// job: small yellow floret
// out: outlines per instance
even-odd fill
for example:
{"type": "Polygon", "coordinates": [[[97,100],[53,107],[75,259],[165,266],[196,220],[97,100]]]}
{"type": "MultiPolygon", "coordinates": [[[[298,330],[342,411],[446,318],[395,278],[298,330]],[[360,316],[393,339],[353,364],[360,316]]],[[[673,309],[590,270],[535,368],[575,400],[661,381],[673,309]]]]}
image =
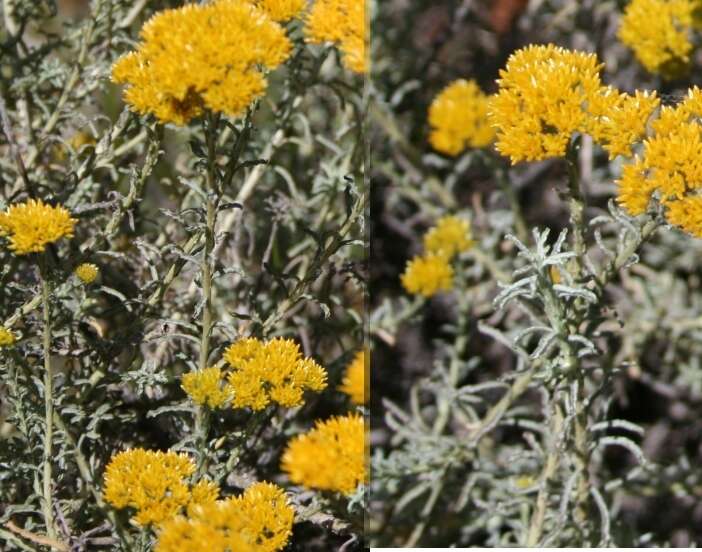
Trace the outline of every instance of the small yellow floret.
{"type": "Polygon", "coordinates": [[[118,509],[129,507],[137,509],[133,521],[142,526],[157,525],[175,516],[186,507],[205,504],[216,500],[218,490],[215,484],[200,481],[191,491],[186,480],[195,472],[195,464],[187,455],[170,452],[152,451],[137,448],[121,452],[113,456],[105,471],[104,480],[104,496],[106,501],[118,509]]]}
{"type": "Polygon", "coordinates": [[[155,552],[276,552],[285,547],[292,533],[292,526],[294,519],[294,511],[282,489],[270,483],[254,483],[241,496],[205,504],[188,512],[188,517],[178,516],[166,522],[160,527],[155,552]]]}
{"type": "Polygon", "coordinates": [[[365,0],[315,0],[306,20],[305,32],[308,42],[318,43],[333,42],[343,51],[343,63],[349,69],[357,73],[363,73],[367,72],[366,47],[366,29],[365,0]]]}
{"type": "Polygon", "coordinates": [[[224,360],[233,367],[228,376],[226,390],[232,397],[232,406],[236,408],[248,407],[254,410],[261,410],[272,402],[288,407],[298,406],[304,403],[303,396],[305,390],[320,391],[326,387],[326,371],[312,359],[303,357],[298,345],[290,339],[276,338],[265,343],[253,338],[238,340],[224,352],[224,360]]]}
{"type": "Polygon", "coordinates": [[[31,199],[24,203],[12,205],[4,212],[0,214],[0,236],[7,236],[10,243],[9,247],[15,254],[20,255],[43,252],[47,244],[53,243],[64,237],[72,237],[77,220],[70,217],[69,211],[61,206],[54,207],[46,204],[41,200],[31,199]]]}
{"type": "Polygon", "coordinates": [[[254,3],[268,14],[270,18],[276,21],[287,21],[299,15],[301,11],[305,8],[306,0],[254,0],[254,3]]]}
{"type": "Polygon", "coordinates": [[[357,353],[352,361],[347,368],[341,386],[339,386],[339,390],[348,395],[353,403],[359,405],[365,404],[367,397],[366,388],[367,376],[367,365],[370,361],[370,355],[365,349],[357,353]]]}
{"type": "Polygon", "coordinates": [[[429,109],[429,123],[432,129],[429,139],[432,146],[436,150],[451,156],[457,155],[467,148],[479,148],[487,146],[493,142],[495,136],[495,132],[488,122],[488,96],[483,93],[475,82],[461,79],[453,82],[441,91],[433,100],[429,109]]]}
{"type": "Polygon", "coordinates": [[[426,297],[430,297],[441,291],[449,291],[453,286],[453,270],[448,260],[445,255],[429,254],[428,255],[413,258],[408,264],[405,271],[401,277],[402,284],[406,291],[412,294],[420,294],[426,297]]]}
{"type": "Polygon", "coordinates": [[[3,326],[0,326],[0,348],[13,346],[12,345],[16,342],[16,338],[14,334],[8,329],[3,326]]]}
{"type": "Polygon", "coordinates": [[[441,254],[451,258],[460,253],[468,250],[473,247],[474,243],[471,236],[471,231],[470,224],[467,220],[454,216],[444,216],[438,220],[436,225],[427,232],[424,236],[424,247],[427,253],[434,254],[441,254]]]}
{"type": "MultiPolygon", "coordinates": [[[[268,16],[265,10],[249,2],[238,0],[216,0],[205,4],[188,4],[180,8],[161,11],[152,17],[142,28],[139,49],[119,59],[113,66],[112,77],[115,82],[127,84],[123,97],[133,110],[143,114],[152,114],[162,122],[183,125],[207,109],[234,117],[240,116],[252,102],[264,94],[267,84],[263,70],[276,68],[289,57],[292,47],[283,27],[268,16]]],[[[278,11],[283,11],[284,2],[260,2],[278,11]]]]}
{"type": "Polygon", "coordinates": [[[228,390],[222,387],[222,377],[221,370],[216,367],[211,367],[206,369],[183,374],[181,386],[190,397],[194,403],[202,406],[206,405],[213,409],[220,407],[228,401],[230,397],[228,390]]]}
{"type": "Polygon", "coordinates": [[[693,46],[689,37],[694,22],[695,0],[632,0],[625,9],[618,32],[618,38],[633,50],[635,55],[648,71],[661,74],[667,78],[677,78],[686,72],[689,67],[690,56],[693,46]]]}
{"type": "Polygon", "coordinates": [[[523,160],[532,161],[564,156],[573,133],[583,131],[587,121],[586,107],[602,86],[599,75],[601,65],[594,54],[571,51],[553,45],[539,46],[532,45],[522,49],[511,55],[504,70],[500,70],[499,92],[490,98],[489,117],[497,132],[496,148],[500,153],[511,158],[513,164],[523,160]]]}
{"type": "Polygon", "coordinates": [[[98,268],[95,264],[87,263],[82,263],[75,269],[74,273],[83,283],[87,284],[92,283],[96,279],[99,272],[98,268]]]}
{"type": "Polygon", "coordinates": [[[287,472],[292,482],[309,488],[340,492],[348,495],[354,492],[359,484],[365,482],[367,477],[365,456],[366,448],[363,419],[358,413],[317,422],[315,428],[306,434],[295,437],[288,444],[282,458],[282,470],[287,472]]]}

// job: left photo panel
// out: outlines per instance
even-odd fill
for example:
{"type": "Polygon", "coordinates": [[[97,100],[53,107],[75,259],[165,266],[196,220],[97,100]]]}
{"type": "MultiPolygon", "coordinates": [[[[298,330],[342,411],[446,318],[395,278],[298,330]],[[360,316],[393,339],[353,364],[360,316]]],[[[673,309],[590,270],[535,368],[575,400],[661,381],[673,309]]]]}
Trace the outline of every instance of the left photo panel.
{"type": "Polygon", "coordinates": [[[368,448],[366,439],[369,355],[366,349],[368,164],[365,117],[367,100],[369,9],[364,0],[3,0],[0,13],[0,551],[246,552],[364,550],[368,448]]]}

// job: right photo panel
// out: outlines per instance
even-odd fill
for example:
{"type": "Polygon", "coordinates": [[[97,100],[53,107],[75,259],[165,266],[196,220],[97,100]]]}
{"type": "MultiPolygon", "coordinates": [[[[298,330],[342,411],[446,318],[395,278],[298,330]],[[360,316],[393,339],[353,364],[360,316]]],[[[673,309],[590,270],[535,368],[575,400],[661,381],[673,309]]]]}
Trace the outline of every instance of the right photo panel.
{"type": "Polygon", "coordinates": [[[367,543],[374,548],[563,547],[697,547],[702,541],[702,122],[702,5],[698,0],[569,1],[565,0],[386,0],[369,5],[372,21],[371,76],[368,87],[368,117],[371,163],[370,294],[368,308],[370,357],[370,493],[366,523],[367,543]]]}

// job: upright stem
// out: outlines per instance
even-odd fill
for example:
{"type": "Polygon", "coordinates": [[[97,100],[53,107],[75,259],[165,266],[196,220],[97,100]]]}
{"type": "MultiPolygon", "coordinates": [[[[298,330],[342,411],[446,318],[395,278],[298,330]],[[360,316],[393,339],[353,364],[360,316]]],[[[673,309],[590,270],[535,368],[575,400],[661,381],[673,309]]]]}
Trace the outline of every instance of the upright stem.
{"type": "Polygon", "coordinates": [[[212,278],[211,255],[214,245],[214,236],[216,215],[215,212],[216,207],[213,193],[208,191],[207,197],[206,214],[206,222],[205,245],[201,266],[201,281],[203,290],[202,329],[200,344],[199,369],[206,369],[208,363],[210,338],[212,323],[212,307],[211,303],[212,295],[212,278]]]}
{"type": "Polygon", "coordinates": [[[581,275],[583,264],[583,258],[586,252],[584,210],[584,204],[581,193],[580,186],[580,178],[577,151],[577,146],[571,142],[566,157],[568,173],[569,197],[568,201],[570,216],[570,222],[573,238],[573,249],[576,254],[574,261],[576,265],[578,275],[581,275]]]}
{"type": "Polygon", "coordinates": [[[550,438],[549,451],[540,478],[540,486],[534,510],[531,518],[527,536],[526,547],[536,547],[540,541],[542,535],[548,501],[549,491],[549,483],[555,474],[559,464],[560,458],[560,454],[558,448],[558,441],[563,428],[564,417],[560,405],[555,394],[552,398],[552,416],[549,431],[550,438]]]}
{"type": "Polygon", "coordinates": [[[586,524],[588,520],[588,510],[590,493],[589,491],[590,487],[588,466],[589,464],[589,445],[587,435],[587,414],[583,398],[585,381],[581,373],[578,380],[578,395],[576,398],[576,412],[574,420],[574,430],[575,462],[579,475],[576,496],[574,519],[581,527],[586,528],[586,524]]]}
{"type": "Polygon", "coordinates": [[[52,486],[53,430],[53,379],[50,356],[51,332],[50,292],[45,260],[42,255],[40,259],[40,276],[42,292],[43,314],[43,321],[44,325],[43,334],[44,379],[45,413],[45,426],[43,461],[43,511],[48,538],[56,539],[53,513],[52,486]]]}
{"type": "MultiPolygon", "coordinates": [[[[210,338],[212,326],[212,252],[214,248],[214,239],[216,220],[216,198],[217,188],[215,179],[216,147],[216,136],[215,131],[216,121],[215,116],[208,114],[208,122],[205,134],[207,149],[206,198],[206,214],[205,245],[201,265],[201,281],[203,292],[203,302],[201,323],[202,327],[198,368],[202,370],[207,369],[210,350],[210,338]]],[[[195,418],[195,431],[199,454],[197,469],[198,475],[202,475],[206,469],[206,446],[209,421],[208,413],[205,406],[197,406],[195,418]]]]}

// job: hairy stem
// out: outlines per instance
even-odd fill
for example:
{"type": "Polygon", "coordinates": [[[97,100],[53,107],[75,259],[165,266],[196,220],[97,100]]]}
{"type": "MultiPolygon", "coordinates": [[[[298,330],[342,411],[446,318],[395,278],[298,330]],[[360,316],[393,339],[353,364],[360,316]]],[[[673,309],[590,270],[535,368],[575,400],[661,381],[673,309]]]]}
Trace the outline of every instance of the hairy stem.
{"type": "Polygon", "coordinates": [[[568,173],[568,203],[570,215],[570,223],[573,239],[573,249],[576,254],[573,263],[577,270],[577,274],[581,276],[583,265],[583,258],[587,251],[585,236],[584,203],[582,197],[580,186],[580,176],[577,149],[577,145],[572,142],[568,149],[566,158],[568,173]]]}
{"type": "MultiPolygon", "coordinates": [[[[216,212],[218,193],[215,170],[216,156],[216,134],[217,118],[210,113],[207,118],[207,125],[205,132],[207,151],[206,191],[206,209],[205,246],[203,252],[201,266],[201,282],[203,293],[203,300],[201,322],[202,328],[200,342],[200,350],[198,366],[199,370],[207,369],[209,360],[211,331],[213,326],[212,307],[212,255],[215,239],[216,212]]],[[[195,433],[199,454],[197,466],[197,473],[201,476],[206,470],[206,447],[209,428],[209,417],[205,406],[198,405],[195,414],[195,433]]]]}
{"type": "Polygon", "coordinates": [[[50,355],[51,337],[51,323],[50,292],[45,260],[42,255],[40,262],[40,274],[43,310],[43,340],[44,374],[45,420],[45,428],[43,454],[43,512],[48,538],[57,539],[54,524],[52,489],[53,429],[53,378],[50,355]]]}
{"type": "Polygon", "coordinates": [[[559,437],[563,429],[564,418],[560,405],[554,395],[552,402],[552,413],[551,422],[549,430],[550,438],[549,451],[543,468],[540,477],[540,487],[531,519],[527,536],[526,547],[536,547],[540,541],[543,529],[548,502],[549,488],[550,481],[555,474],[559,464],[560,457],[558,449],[558,443],[559,437]]]}

